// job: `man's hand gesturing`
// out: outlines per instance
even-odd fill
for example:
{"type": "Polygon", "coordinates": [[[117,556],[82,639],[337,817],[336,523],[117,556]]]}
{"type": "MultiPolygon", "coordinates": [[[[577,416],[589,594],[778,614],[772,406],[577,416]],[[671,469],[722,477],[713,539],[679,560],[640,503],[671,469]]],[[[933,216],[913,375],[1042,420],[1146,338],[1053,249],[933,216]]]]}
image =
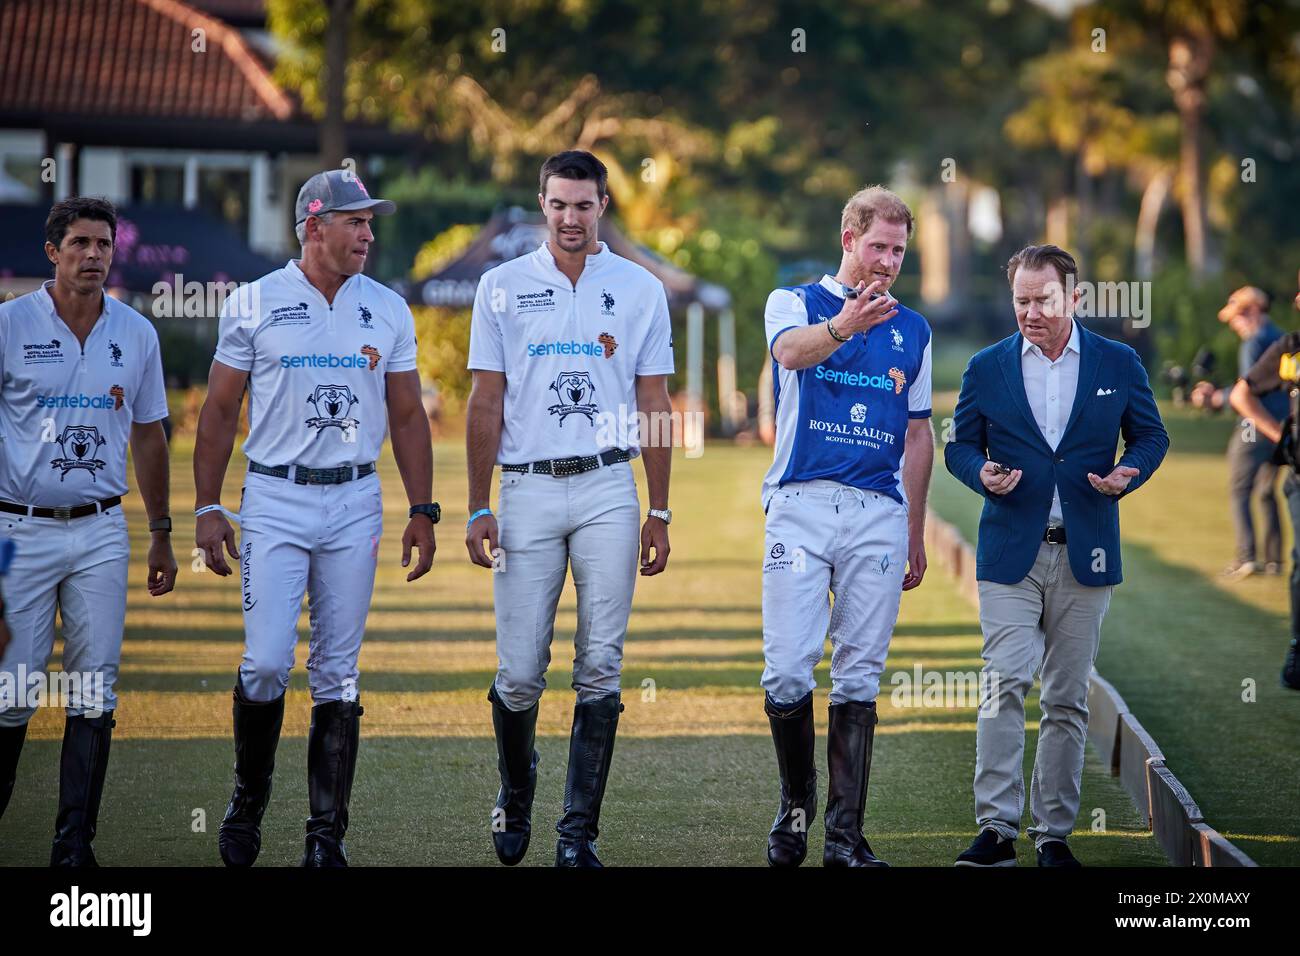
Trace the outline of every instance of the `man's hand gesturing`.
{"type": "Polygon", "coordinates": [[[868,286],[861,280],[855,287],[858,293],[857,297],[847,298],[843,307],[833,320],[835,330],[841,335],[846,337],[857,332],[865,332],[887,321],[897,315],[897,300],[887,293],[871,298],[872,294],[878,291],[881,284],[879,280],[868,286]]]}

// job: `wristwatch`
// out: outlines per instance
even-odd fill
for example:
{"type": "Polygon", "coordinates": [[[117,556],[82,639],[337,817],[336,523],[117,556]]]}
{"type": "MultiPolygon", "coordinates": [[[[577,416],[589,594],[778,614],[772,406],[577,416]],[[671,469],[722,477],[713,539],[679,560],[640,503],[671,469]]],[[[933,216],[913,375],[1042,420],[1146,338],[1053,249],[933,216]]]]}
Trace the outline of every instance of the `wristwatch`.
{"type": "Polygon", "coordinates": [[[169,515],[149,522],[148,529],[151,532],[159,532],[172,533],[172,521],[169,515]]]}
{"type": "Polygon", "coordinates": [[[670,509],[648,509],[647,516],[661,519],[666,525],[671,523],[672,513],[670,509]]]}
{"type": "Polygon", "coordinates": [[[422,514],[428,517],[432,524],[436,524],[440,521],[441,511],[439,502],[434,502],[430,504],[424,504],[412,506],[409,512],[409,517],[413,518],[418,514],[422,514]]]}

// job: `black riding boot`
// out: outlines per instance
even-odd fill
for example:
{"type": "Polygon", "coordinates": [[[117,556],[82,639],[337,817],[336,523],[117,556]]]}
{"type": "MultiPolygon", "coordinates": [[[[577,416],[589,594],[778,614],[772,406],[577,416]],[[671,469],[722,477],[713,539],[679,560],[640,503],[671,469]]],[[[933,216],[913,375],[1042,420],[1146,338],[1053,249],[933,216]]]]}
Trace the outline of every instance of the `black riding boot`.
{"type": "Polygon", "coordinates": [[[260,851],[261,841],[260,824],[271,796],[274,761],[283,721],[285,694],[269,702],[255,702],[245,698],[242,681],[238,681],[233,693],[233,717],[235,752],[235,786],[224,818],[219,828],[219,850],[224,864],[234,867],[252,866],[260,851]]]}
{"type": "Polygon", "coordinates": [[[558,839],[555,866],[568,867],[602,867],[596,853],[599,813],[611,764],[613,747],[620,712],[623,708],[618,692],[575,706],[572,728],[565,794],[564,814],[557,825],[558,839]]]}
{"type": "Polygon", "coordinates": [[[94,867],[98,865],[91,845],[96,834],[98,812],[102,796],[114,722],[112,710],[97,717],[67,716],[61,754],[59,802],[50,866],[94,867]]]}
{"type": "Polygon", "coordinates": [[[779,810],[768,838],[767,858],[770,865],[781,867],[798,867],[806,858],[808,826],[815,817],[817,808],[816,777],[814,750],[815,742],[811,691],[805,698],[784,708],[765,695],[764,709],[768,717],[776,750],[781,785],[779,810]]]}
{"type": "Polygon", "coordinates": [[[511,711],[502,702],[493,684],[487,696],[491,703],[501,785],[492,819],[492,834],[496,854],[503,864],[513,867],[523,859],[529,846],[531,830],[531,813],[534,797],[539,756],[534,748],[536,723],[539,710],[538,702],[523,711],[511,711]]]}
{"type": "MultiPolygon", "coordinates": [[[[1281,682],[1284,687],[1300,691],[1300,638],[1293,637],[1289,645],[1281,675],[1281,682]]],[[[0,813],[3,807],[2,795],[0,795],[0,813]]]]}
{"type": "Polygon", "coordinates": [[[313,706],[308,746],[308,775],[311,816],[307,823],[306,847],[301,866],[312,867],[347,866],[344,838],[348,822],[348,806],[353,780],[359,740],[359,717],[364,713],[359,701],[331,701],[313,706]]]}
{"type": "Polygon", "coordinates": [[[0,726],[0,818],[2,818],[14,790],[16,779],[16,770],[27,730],[27,723],[14,727],[0,726]]]}
{"type": "Polygon", "coordinates": [[[874,855],[862,832],[876,718],[875,701],[868,703],[850,701],[843,704],[829,706],[828,765],[829,775],[828,798],[825,816],[824,866],[888,866],[874,855]]]}

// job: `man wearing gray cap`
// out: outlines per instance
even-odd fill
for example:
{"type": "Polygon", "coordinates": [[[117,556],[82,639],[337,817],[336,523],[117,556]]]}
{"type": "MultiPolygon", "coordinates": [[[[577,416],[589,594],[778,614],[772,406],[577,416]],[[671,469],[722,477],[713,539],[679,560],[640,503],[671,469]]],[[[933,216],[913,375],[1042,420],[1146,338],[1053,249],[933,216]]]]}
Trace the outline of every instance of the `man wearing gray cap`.
{"type": "Polygon", "coordinates": [[[239,561],[246,639],[234,691],[235,787],[218,835],[221,857],[228,866],[249,866],[261,850],[260,822],[267,807],[304,590],[309,596],[311,633],[307,672],[313,706],[307,756],[310,809],[303,866],[346,866],[344,839],[359,737],[358,658],[374,581],[382,522],[381,485],[374,466],[388,425],[397,466],[411,506],[402,542],[404,568],[416,547],[420,556],[407,581],[422,577],[432,565],[440,510],[432,498],[432,453],[428,424],[421,401],[413,317],[402,297],[362,274],[372,240],[371,219],[396,211],[393,202],[371,198],[356,174],[335,169],[313,176],[298,194],[295,225],[303,256],[230,296],[222,309],[219,338],[197,431],[195,452],[196,540],[208,567],[221,576],[233,573],[223,551],[239,561]],[[246,387],[249,393],[249,436],[243,447],[248,464],[239,515],[226,511],[219,501],[246,387]],[[238,550],[228,515],[242,525],[238,550]]]}

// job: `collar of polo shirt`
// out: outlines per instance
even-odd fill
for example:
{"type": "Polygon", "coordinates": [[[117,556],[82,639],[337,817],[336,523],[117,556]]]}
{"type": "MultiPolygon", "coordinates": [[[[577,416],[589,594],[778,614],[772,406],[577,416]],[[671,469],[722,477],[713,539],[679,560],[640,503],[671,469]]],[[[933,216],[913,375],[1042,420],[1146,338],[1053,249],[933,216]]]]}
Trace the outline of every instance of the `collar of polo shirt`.
{"type": "MultiPolygon", "coordinates": [[[[52,317],[58,318],[62,321],[62,317],[58,315],[57,307],[50,292],[50,290],[54,283],[53,279],[45,281],[37,291],[42,300],[44,307],[48,309],[52,317]]],[[[100,317],[107,315],[109,308],[109,300],[111,296],[105,291],[101,291],[102,296],[100,317]]]]}

